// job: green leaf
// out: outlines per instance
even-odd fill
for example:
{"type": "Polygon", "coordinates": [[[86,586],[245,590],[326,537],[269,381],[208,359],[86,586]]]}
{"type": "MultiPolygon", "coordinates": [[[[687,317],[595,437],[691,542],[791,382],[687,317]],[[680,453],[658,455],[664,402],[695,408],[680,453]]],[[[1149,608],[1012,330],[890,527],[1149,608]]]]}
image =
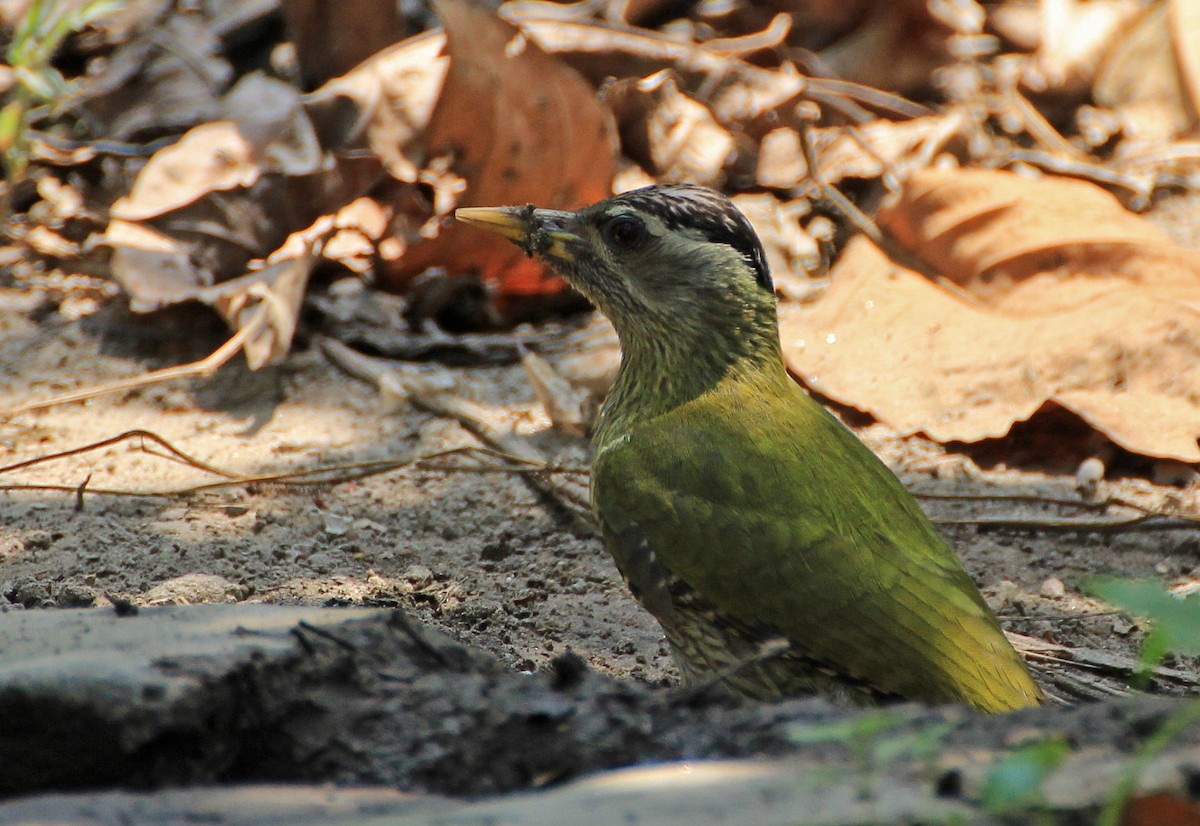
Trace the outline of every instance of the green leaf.
{"type": "Polygon", "coordinates": [[[805,745],[834,742],[839,743],[846,743],[876,736],[903,723],[905,719],[902,715],[892,712],[873,712],[851,719],[809,724],[799,723],[787,727],[787,739],[795,745],[805,745]]]}
{"type": "Polygon", "coordinates": [[[66,81],[58,71],[46,66],[36,70],[23,66],[18,66],[15,70],[15,74],[18,81],[36,100],[49,101],[55,100],[65,87],[66,81]]]}
{"type": "Polygon", "coordinates": [[[18,142],[21,132],[21,126],[24,115],[24,108],[20,101],[13,100],[0,109],[0,153],[8,153],[18,142]]]}
{"type": "Polygon", "coordinates": [[[126,4],[126,0],[92,0],[73,13],[71,21],[74,29],[78,30],[111,13],[121,10],[126,4]]]}
{"type": "Polygon", "coordinates": [[[982,805],[990,811],[1000,813],[1029,808],[1041,802],[1043,784],[1050,773],[1069,754],[1069,748],[1065,741],[1059,738],[1052,738],[1028,744],[999,759],[988,773],[982,792],[982,805]]]}
{"type": "Polygon", "coordinates": [[[1165,590],[1161,584],[1152,581],[1125,579],[1096,580],[1087,585],[1087,591],[1126,612],[1144,617],[1154,624],[1155,645],[1166,651],[1187,655],[1200,655],[1200,594],[1178,597],[1165,590]]]}
{"type": "Polygon", "coordinates": [[[125,0],[93,0],[73,9],[61,0],[35,0],[18,24],[7,54],[9,63],[15,66],[23,66],[33,71],[37,71],[47,67],[64,39],[74,32],[78,31],[100,18],[125,6],[125,0]]]}
{"type": "Polygon", "coordinates": [[[912,732],[886,737],[875,743],[873,757],[879,764],[886,764],[898,759],[913,757],[920,759],[931,757],[939,750],[942,740],[960,724],[953,722],[943,722],[929,725],[912,732]]]}
{"type": "Polygon", "coordinates": [[[94,0],[69,13],[64,14],[53,20],[50,29],[47,33],[45,38],[51,50],[57,50],[63,40],[72,33],[79,31],[101,17],[120,8],[125,3],[112,0],[94,0]]]}

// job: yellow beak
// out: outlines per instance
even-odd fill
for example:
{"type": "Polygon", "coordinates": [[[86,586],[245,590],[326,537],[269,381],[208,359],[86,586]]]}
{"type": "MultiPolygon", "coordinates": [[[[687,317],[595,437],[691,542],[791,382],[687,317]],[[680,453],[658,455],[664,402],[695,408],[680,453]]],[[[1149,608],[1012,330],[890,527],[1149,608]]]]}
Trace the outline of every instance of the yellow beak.
{"type": "Polygon", "coordinates": [[[575,260],[575,255],[570,248],[581,240],[578,235],[563,228],[569,220],[575,217],[574,213],[551,210],[535,209],[531,205],[522,207],[465,207],[454,210],[456,219],[470,225],[494,232],[518,245],[529,255],[538,255],[553,262],[569,263],[575,260]]]}

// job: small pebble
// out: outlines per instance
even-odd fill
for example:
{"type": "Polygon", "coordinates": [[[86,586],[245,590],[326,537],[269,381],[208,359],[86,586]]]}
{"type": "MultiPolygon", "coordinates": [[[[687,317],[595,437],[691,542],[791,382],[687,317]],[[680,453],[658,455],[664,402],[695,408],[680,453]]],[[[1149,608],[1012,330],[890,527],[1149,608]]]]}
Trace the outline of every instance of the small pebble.
{"type": "Polygon", "coordinates": [[[89,607],[95,604],[96,594],[92,589],[78,583],[68,582],[62,584],[57,590],[57,601],[60,606],[66,608],[72,608],[89,607]]]}
{"type": "Polygon", "coordinates": [[[324,531],[327,536],[342,536],[348,533],[353,525],[353,519],[349,517],[334,513],[326,513],[325,518],[324,531]]]}
{"type": "Polygon", "coordinates": [[[1083,498],[1089,499],[1095,496],[1099,486],[1105,475],[1106,471],[1104,463],[1097,457],[1089,457],[1080,464],[1076,472],[1076,489],[1083,498]]]}
{"type": "Polygon", "coordinates": [[[148,606],[163,605],[194,605],[214,603],[233,603],[246,596],[247,590],[244,586],[232,582],[218,575],[194,572],[164,581],[152,587],[139,596],[138,602],[148,606]]]}
{"type": "Polygon", "coordinates": [[[1002,610],[1014,604],[1017,600],[1020,594],[1020,587],[1014,582],[1010,580],[1002,580],[995,585],[993,590],[994,596],[992,603],[996,610],[1002,610]]]}
{"type": "Polygon", "coordinates": [[[1066,594],[1066,589],[1064,583],[1058,578],[1054,577],[1050,577],[1043,582],[1040,589],[1041,594],[1046,597],[1054,599],[1058,599],[1063,598],[1066,594]]]}
{"type": "Polygon", "coordinates": [[[415,588],[427,585],[433,581],[433,574],[430,569],[422,565],[417,564],[409,567],[401,574],[401,579],[405,581],[411,586],[415,588]]]}

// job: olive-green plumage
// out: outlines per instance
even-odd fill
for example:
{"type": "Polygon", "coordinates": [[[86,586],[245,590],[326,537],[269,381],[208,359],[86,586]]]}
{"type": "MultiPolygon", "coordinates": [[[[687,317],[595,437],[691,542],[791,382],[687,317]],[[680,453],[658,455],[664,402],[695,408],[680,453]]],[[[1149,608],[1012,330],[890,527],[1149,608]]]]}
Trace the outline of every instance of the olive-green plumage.
{"type": "Polygon", "coordinates": [[[1040,703],[1041,693],[966,572],[908,492],[873,453],[789,378],[781,356],[773,291],[762,247],[748,222],[724,196],[695,186],[662,186],[637,190],[573,213],[517,208],[459,210],[460,219],[498,231],[549,261],[612,320],[622,342],[622,365],[594,437],[592,501],[609,549],[635,595],[660,621],[686,681],[716,681],[738,693],[765,698],[820,692],[863,702],[889,696],[969,704],[984,711],[1003,711],[1040,703]]]}

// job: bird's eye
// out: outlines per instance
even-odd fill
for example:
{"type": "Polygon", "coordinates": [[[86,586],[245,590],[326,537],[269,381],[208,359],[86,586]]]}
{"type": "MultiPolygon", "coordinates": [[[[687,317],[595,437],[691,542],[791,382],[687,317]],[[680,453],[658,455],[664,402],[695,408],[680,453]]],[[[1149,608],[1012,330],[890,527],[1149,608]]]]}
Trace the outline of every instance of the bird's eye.
{"type": "Polygon", "coordinates": [[[642,246],[648,238],[648,232],[646,226],[639,218],[631,215],[619,215],[608,221],[603,230],[603,234],[607,243],[614,249],[618,251],[632,251],[642,246]]]}

